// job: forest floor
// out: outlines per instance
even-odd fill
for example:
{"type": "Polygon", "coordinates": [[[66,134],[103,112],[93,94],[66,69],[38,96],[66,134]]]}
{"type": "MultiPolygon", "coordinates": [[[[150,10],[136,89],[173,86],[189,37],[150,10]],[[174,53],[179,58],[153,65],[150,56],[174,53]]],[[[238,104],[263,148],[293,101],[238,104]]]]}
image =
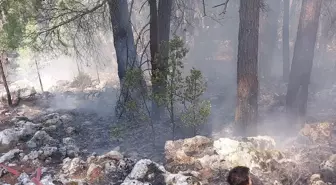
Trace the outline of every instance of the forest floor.
{"type": "MultiPolygon", "coordinates": [[[[83,156],[89,156],[93,153],[100,155],[118,148],[118,150],[135,159],[142,159],[146,158],[159,163],[164,163],[165,155],[165,145],[167,141],[172,139],[171,128],[168,121],[164,124],[155,124],[155,147],[153,147],[153,134],[148,124],[145,123],[125,128],[113,127],[117,125],[114,116],[114,108],[117,91],[113,85],[110,87],[105,87],[99,84],[94,87],[88,88],[83,92],[73,88],[62,87],[63,89],[48,98],[40,95],[36,99],[23,101],[16,108],[9,108],[3,104],[0,110],[0,131],[16,127],[11,120],[21,117],[26,117],[34,123],[39,123],[42,117],[47,117],[52,114],[63,115],[67,115],[71,117],[71,121],[62,129],[50,134],[53,138],[58,138],[58,140],[70,136],[81,151],[83,156]]],[[[289,128],[284,127],[284,110],[285,92],[286,88],[283,83],[261,83],[260,88],[259,106],[260,114],[260,125],[259,127],[260,135],[269,135],[276,139],[278,144],[283,145],[288,141],[292,139],[289,134],[289,128]]],[[[231,137],[231,124],[234,119],[234,110],[235,106],[234,89],[231,84],[227,83],[227,88],[223,87],[219,88],[218,84],[210,84],[208,88],[213,90],[205,94],[205,98],[209,98],[212,105],[212,112],[208,124],[203,127],[199,134],[217,139],[225,137],[231,137]]],[[[334,122],[336,118],[336,85],[322,90],[309,93],[308,114],[309,122],[334,122]]],[[[182,130],[177,133],[177,138],[188,138],[193,136],[182,130]]],[[[6,153],[16,146],[10,146],[1,145],[0,149],[0,153],[6,153]]],[[[298,134],[298,130],[291,133],[298,134]]],[[[16,147],[21,146],[19,143],[16,147]]]]}

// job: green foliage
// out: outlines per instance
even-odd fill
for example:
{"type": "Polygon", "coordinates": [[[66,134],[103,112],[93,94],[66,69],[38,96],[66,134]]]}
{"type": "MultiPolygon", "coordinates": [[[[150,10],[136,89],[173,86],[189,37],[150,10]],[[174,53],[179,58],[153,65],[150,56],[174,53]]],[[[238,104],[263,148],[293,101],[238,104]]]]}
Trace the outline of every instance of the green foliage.
{"type": "Polygon", "coordinates": [[[33,5],[37,2],[33,0],[32,1],[18,0],[5,0],[0,3],[1,20],[2,24],[0,30],[0,45],[1,49],[6,51],[10,50],[14,50],[18,48],[24,44],[24,40],[26,36],[26,29],[28,24],[34,15],[35,10],[33,5]]]}
{"type": "Polygon", "coordinates": [[[185,78],[185,83],[183,95],[184,100],[183,101],[185,109],[182,114],[181,119],[184,124],[189,127],[192,127],[194,131],[194,135],[198,134],[197,133],[197,127],[205,123],[211,111],[211,105],[209,101],[201,100],[201,96],[202,96],[206,89],[206,84],[203,79],[202,72],[193,68],[190,72],[190,75],[185,78]]]}
{"type": "Polygon", "coordinates": [[[161,104],[165,106],[169,113],[170,118],[173,128],[173,136],[175,131],[175,124],[176,116],[176,112],[182,112],[181,118],[183,125],[194,130],[194,134],[196,134],[198,126],[205,123],[207,118],[210,114],[210,108],[211,106],[209,101],[202,100],[201,97],[206,89],[206,84],[202,75],[201,71],[194,69],[194,68],[190,70],[190,75],[184,78],[182,74],[183,67],[183,60],[188,52],[186,48],[182,39],[178,37],[174,37],[169,44],[170,53],[169,51],[169,58],[168,69],[166,73],[162,73],[167,76],[165,80],[166,87],[164,92],[153,95],[153,99],[161,104]]]}
{"type": "Polygon", "coordinates": [[[126,71],[126,74],[121,85],[121,90],[119,99],[116,108],[116,115],[122,115],[124,119],[127,123],[130,122],[142,123],[143,122],[148,122],[150,115],[146,106],[146,102],[148,99],[147,94],[146,96],[144,88],[145,84],[142,80],[143,72],[141,68],[131,68],[126,71]]]}

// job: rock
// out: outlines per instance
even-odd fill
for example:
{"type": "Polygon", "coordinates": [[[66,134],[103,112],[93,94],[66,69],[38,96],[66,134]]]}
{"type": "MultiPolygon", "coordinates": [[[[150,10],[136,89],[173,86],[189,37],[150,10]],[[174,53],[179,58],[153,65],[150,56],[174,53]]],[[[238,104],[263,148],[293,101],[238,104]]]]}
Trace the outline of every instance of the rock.
{"type": "Polygon", "coordinates": [[[53,118],[46,121],[45,124],[46,125],[50,125],[48,126],[53,125],[54,125],[58,126],[62,124],[61,120],[57,117],[58,118],[53,118]]]}
{"type": "Polygon", "coordinates": [[[33,134],[37,131],[40,126],[39,124],[34,124],[30,122],[27,122],[21,121],[18,123],[18,127],[6,129],[0,132],[0,144],[5,145],[7,145],[13,142],[17,142],[17,141],[33,134]]]}
{"type": "Polygon", "coordinates": [[[167,141],[165,146],[165,150],[167,165],[166,165],[168,170],[175,173],[182,170],[182,171],[188,169],[186,168],[190,168],[192,169],[197,166],[197,160],[195,159],[208,155],[214,155],[213,142],[211,139],[203,136],[196,136],[196,137],[183,140],[169,141],[167,141]]]}
{"type": "Polygon", "coordinates": [[[53,180],[51,176],[52,175],[47,175],[43,177],[40,182],[41,182],[42,185],[55,185],[53,182],[53,180]]]}
{"type": "Polygon", "coordinates": [[[39,155],[40,155],[38,151],[31,151],[29,154],[24,156],[22,160],[25,162],[30,161],[28,160],[33,160],[38,159],[39,155]]]}
{"type": "Polygon", "coordinates": [[[123,156],[120,152],[112,150],[112,151],[109,152],[103,155],[98,157],[98,160],[107,160],[105,159],[111,160],[115,160],[119,161],[119,160],[123,159],[123,156]]]}
{"type": "Polygon", "coordinates": [[[19,134],[20,132],[18,130],[10,128],[11,129],[6,129],[0,132],[0,143],[3,145],[7,145],[15,141],[18,141],[19,139],[19,134]]]}
{"type": "Polygon", "coordinates": [[[14,155],[17,155],[23,151],[18,149],[14,149],[12,150],[11,150],[0,157],[0,163],[3,163],[12,159],[16,156],[14,155]]]}
{"type": "Polygon", "coordinates": [[[334,154],[330,156],[328,160],[322,162],[322,164],[320,164],[320,171],[322,178],[323,181],[333,183],[333,184],[336,183],[336,154],[334,154]]]}
{"type": "Polygon", "coordinates": [[[0,178],[1,178],[9,172],[5,169],[6,168],[1,167],[0,168],[0,178]]]}
{"type": "Polygon", "coordinates": [[[182,175],[183,174],[167,174],[169,175],[165,175],[165,184],[176,185],[201,185],[201,184],[195,177],[182,175]]]}
{"type": "Polygon", "coordinates": [[[155,163],[150,160],[146,159],[142,159],[136,163],[130,174],[126,177],[126,179],[123,184],[126,184],[130,182],[128,181],[135,181],[133,180],[144,182],[146,182],[150,184],[160,184],[158,183],[164,184],[164,176],[163,174],[167,171],[162,167],[155,163]]]}
{"type": "Polygon", "coordinates": [[[28,88],[24,88],[20,89],[20,94],[21,98],[26,99],[28,99],[34,97],[36,95],[36,91],[34,87],[26,87],[28,88]]]}
{"type": "Polygon", "coordinates": [[[42,128],[42,131],[51,132],[53,132],[57,130],[57,126],[56,125],[52,125],[47,127],[42,128]]]}
{"type": "Polygon", "coordinates": [[[62,169],[64,173],[64,174],[68,175],[72,175],[79,172],[83,171],[86,166],[86,164],[81,158],[77,157],[72,159],[68,158],[67,158],[63,160],[62,169]]]}
{"type": "Polygon", "coordinates": [[[136,163],[130,174],[128,175],[122,185],[139,184],[160,184],[181,185],[194,185],[201,184],[194,177],[181,174],[172,174],[166,171],[163,166],[161,166],[154,162],[150,160],[146,159],[142,159],[136,163]]]}
{"type": "Polygon", "coordinates": [[[39,158],[42,160],[44,160],[53,155],[58,151],[58,148],[57,147],[53,147],[45,146],[46,147],[42,147],[39,151],[39,158]]]}
{"type": "Polygon", "coordinates": [[[35,185],[35,183],[31,182],[29,175],[25,173],[21,173],[17,180],[18,180],[19,184],[28,185],[35,185]]]}
{"type": "Polygon", "coordinates": [[[71,135],[75,133],[76,129],[73,127],[67,127],[65,130],[65,132],[69,135],[71,135]]]}
{"type": "Polygon", "coordinates": [[[238,141],[227,138],[221,138],[215,141],[214,140],[214,145],[213,145],[215,150],[218,155],[225,156],[232,153],[236,152],[236,151],[240,144],[238,141]]]}
{"type": "Polygon", "coordinates": [[[30,148],[34,148],[39,146],[43,146],[48,144],[49,145],[57,145],[58,141],[54,139],[50,136],[44,131],[37,131],[34,136],[27,142],[27,146],[30,148]]]}
{"type": "Polygon", "coordinates": [[[97,180],[97,179],[102,177],[104,173],[103,172],[103,168],[100,166],[93,163],[91,164],[90,165],[87,171],[87,176],[86,174],[87,180],[88,178],[90,182],[95,181],[93,180],[97,180]]]}
{"type": "Polygon", "coordinates": [[[310,177],[309,184],[310,185],[331,185],[331,183],[326,183],[321,180],[321,175],[319,174],[314,174],[310,177]]]}
{"type": "Polygon", "coordinates": [[[232,167],[240,165],[242,166],[246,166],[252,169],[257,168],[268,170],[272,164],[270,163],[266,165],[265,162],[269,160],[272,161],[273,159],[277,162],[283,158],[283,154],[275,149],[275,142],[272,138],[264,136],[253,137],[245,138],[241,141],[239,141],[227,138],[222,138],[212,141],[211,139],[201,136],[196,136],[196,137],[183,140],[167,141],[165,146],[166,162],[166,169],[171,172],[177,174],[182,171],[193,171],[198,174],[197,178],[202,179],[202,182],[206,184],[215,184],[226,179],[218,179],[218,176],[224,176],[219,173],[225,172],[232,167]]]}
{"type": "Polygon", "coordinates": [[[118,168],[116,163],[113,161],[107,161],[109,162],[105,162],[104,167],[104,169],[106,174],[114,172],[116,172],[118,168]]]}
{"type": "Polygon", "coordinates": [[[123,172],[125,174],[129,174],[133,168],[135,164],[135,163],[132,159],[126,158],[124,158],[120,160],[117,163],[117,169],[119,172],[123,172]]]}
{"type": "Polygon", "coordinates": [[[258,136],[256,137],[249,137],[242,139],[245,141],[243,142],[248,142],[252,143],[253,147],[259,150],[267,150],[274,149],[276,144],[275,140],[272,138],[268,136],[258,136]]]}
{"type": "Polygon", "coordinates": [[[72,138],[68,137],[69,138],[63,138],[63,139],[62,143],[63,141],[64,146],[60,147],[60,151],[63,155],[71,158],[79,156],[80,150],[75,144],[75,142],[72,138]]]}
{"type": "Polygon", "coordinates": [[[73,117],[72,116],[68,114],[65,114],[63,115],[59,118],[63,121],[62,122],[66,124],[72,121],[73,119],[73,117]]]}
{"type": "Polygon", "coordinates": [[[151,183],[143,182],[136,180],[126,180],[120,185],[151,185],[151,183]]]}

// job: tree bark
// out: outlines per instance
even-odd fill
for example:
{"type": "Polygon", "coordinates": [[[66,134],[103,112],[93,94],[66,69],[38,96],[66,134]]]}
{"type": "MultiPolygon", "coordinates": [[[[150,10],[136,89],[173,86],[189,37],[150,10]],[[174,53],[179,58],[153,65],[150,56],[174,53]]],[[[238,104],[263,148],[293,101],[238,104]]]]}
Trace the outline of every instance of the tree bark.
{"type": "MultiPolygon", "coordinates": [[[[137,57],[137,53],[129,13],[127,1],[125,0],[107,0],[108,4],[111,21],[113,30],[114,46],[116,51],[116,55],[118,67],[118,74],[120,82],[120,94],[119,99],[116,106],[116,114],[119,119],[123,116],[128,119],[136,119],[134,115],[135,115],[133,110],[129,111],[125,105],[130,102],[135,101],[137,106],[141,106],[139,102],[141,97],[143,97],[144,93],[147,93],[146,84],[142,74],[136,77],[137,82],[132,81],[132,85],[125,83],[125,79],[127,71],[135,69],[136,70],[141,70],[141,66],[137,57]],[[127,115],[128,111],[132,115],[127,115]]],[[[134,74],[138,74],[136,71],[134,74]]]]}
{"type": "Polygon", "coordinates": [[[3,66],[3,62],[4,58],[5,57],[1,56],[0,63],[0,67],[3,84],[5,88],[6,92],[8,105],[11,106],[13,105],[11,95],[7,81],[4,70],[3,66]]]}
{"type": "Polygon", "coordinates": [[[256,0],[252,1],[241,0],[240,3],[239,17],[240,17],[239,29],[238,42],[239,40],[238,49],[237,80],[237,102],[235,118],[235,133],[244,136],[250,135],[254,135],[257,133],[258,107],[257,103],[258,97],[258,90],[259,86],[258,79],[258,48],[259,24],[260,0],[256,0]]]}
{"type": "MultiPolygon", "coordinates": [[[[149,0],[150,12],[150,46],[151,60],[152,82],[152,93],[155,98],[159,95],[159,91],[160,81],[162,81],[163,80],[161,76],[162,71],[160,71],[159,63],[158,59],[159,49],[159,39],[158,20],[158,16],[157,1],[155,0],[149,0]]],[[[152,100],[152,121],[156,121],[160,120],[160,112],[159,108],[160,106],[157,99],[152,100]]]]}
{"type": "Polygon", "coordinates": [[[117,57],[118,69],[118,74],[121,84],[126,74],[127,69],[131,69],[137,67],[138,67],[137,53],[136,50],[133,33],[130,20],[129,14],[128,5],[126,0],[108,0],[108,3],[113,30],[114,44],[116,52],[117,57]]]}
{"type": "MultiPolygon", "coordinates": [[[[159,77],[159,80],[154,83],[152,87],[153,89],[153,93],[158,93],[163,94],[165,93],[166,83],[165,84],[167,77],[166,72],[168,68],[169,42],[170,34],[171,10],[172,11],[173,0],[159,0],[157,14],[154,15],[158,17],[153,17],[153,20],[157,20],[155,24],[151,24],[150,31],[153,35],[151,33],[151,43],[153,40],[153,46],[151,45],[151,55],[156,53],[152,52],[152,46],[154,51],[155,50],[160,53],[157,57],[155,68],[154,69],[152,64],[152,70],[156,69],[157,72],[152,71],[152,74],[155,74],[155,78],[159,77]],[[156,29],[157,33],[154,33],[154,29],[156,29]]],[[[164,111],[162,106],[158,105],[158,102],[153,102],[152,107],[153,117],[156,121],[160,119],[164,111]]],[[[151,20],[155,13],[155,7],[151,7],[151,20]]],[[[150,6],[155,5],[152,2],[150,6]]],[[[152,19],[151,22],[152,23],[152,19]]]]}
{"type": "Polygon", "coordinates": [[[284,4],[283,2],[284,7],[283,24],[283,31],[282,35],[283,43],[283,78],[284,82],[288,82],[290,67],[290,56],[289,51],[290,53],[289,40],[289,8],[290,8],[289,4],[289,0],[284,0],[284,4]]]}
{"type": "Polygon", "coordinates": [[[304,119],[306,112],[307,107],[308,91],[314,55],[314,51],[316,40],[319,23],[319,20],[321,9],[322,0],[303,0],[301,10],[297,36],[295,44],[292,64],[290,73],[289,77],[289,81],[286,98],[286,109],[288,116],[290,122],[294,123],[304,119]]]}

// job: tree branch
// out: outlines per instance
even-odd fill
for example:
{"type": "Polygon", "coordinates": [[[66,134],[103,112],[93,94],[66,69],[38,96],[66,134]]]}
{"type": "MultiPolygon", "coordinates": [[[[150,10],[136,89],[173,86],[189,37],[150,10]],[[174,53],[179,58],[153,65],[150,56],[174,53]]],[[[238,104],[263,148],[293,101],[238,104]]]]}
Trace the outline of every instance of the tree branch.
{"type": "Polygon", "coordinates": [[[220,15],[223,14],[223,16],[226,12],[229,0],[224,1],[226,2],[213,6],[213,8],[218,8],[216,7],[224,6],[223,10],[220,14],[220,15]]]}
{"type": "Polygon", "coordinates": [[[63,26],[84,16],[97,10],[104,5],[107,1],[108,0],[104,0],[101,4],[99,4],[96,6],[81,13],[82,14],[75,15],[75,16],[64,21],[45,30],[38,32],[37,35],[40,35],[44,33],[49,32],[63,26]]]}

